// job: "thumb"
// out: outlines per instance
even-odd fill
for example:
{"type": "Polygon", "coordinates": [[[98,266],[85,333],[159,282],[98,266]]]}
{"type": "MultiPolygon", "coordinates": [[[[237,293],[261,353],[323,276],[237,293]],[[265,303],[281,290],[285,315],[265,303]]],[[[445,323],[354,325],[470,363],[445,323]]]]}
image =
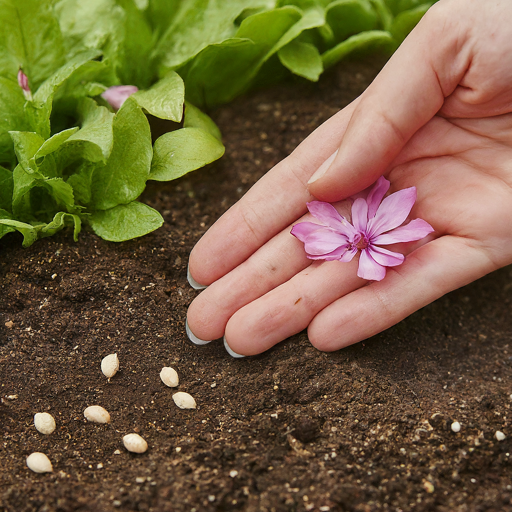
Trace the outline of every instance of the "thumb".
{"type": "Polygon", "coordinates": [[[446,97],[451,94],[465,73],[470,63],[470,52],[465,49],[465,35],[469,30],[459,26],[454,30],[447,26],[455,14],[445,12],[452,5],[440,3],[431,8],[389,61],[374,81],[362,95],[344,134],[340,148],[317,170],[308,183],[309,190],[316,198],[330,202],[341,200],[366,188],[382,175],[410,138],[440,110],[446,97]]]}

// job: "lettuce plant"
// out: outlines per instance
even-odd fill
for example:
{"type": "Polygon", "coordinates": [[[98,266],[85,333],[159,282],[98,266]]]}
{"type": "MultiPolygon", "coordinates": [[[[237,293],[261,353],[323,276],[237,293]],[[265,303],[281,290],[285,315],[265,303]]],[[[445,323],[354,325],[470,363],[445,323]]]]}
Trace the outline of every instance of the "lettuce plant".
{"type": "Polygon", "coordinates": [[[315,82],[326,68],[353,52],[378,46],[392,52],[431,4],[408,0],[202,0],[0,0],[0,203],[0,238],[11,231],[22,233],[24,247],[69,225],[76,239],[84,223],[105,240],[122,241],[141,236],[159,227],[164,221],[158,212],[137,200],[149,180],[166,181],[176,179],[221,157],[224,151],[219,131],[211,119],[199,109],[223,104],[256,85],[270,82],[290,72],[315,82]],[[149,116],[169,121],[169,131],[152,143],[149,116]]]}

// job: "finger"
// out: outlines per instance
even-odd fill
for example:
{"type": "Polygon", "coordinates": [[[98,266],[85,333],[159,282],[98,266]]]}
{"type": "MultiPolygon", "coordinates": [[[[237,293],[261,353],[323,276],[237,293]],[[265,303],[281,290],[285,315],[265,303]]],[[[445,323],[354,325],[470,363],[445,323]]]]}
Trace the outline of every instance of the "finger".
{"type": "Polygon", "coordinates": [[[438,4],[428,12],[364,93],[351,118],[336,158],[328,169],[313,176],[309,185],[310,192],[319,199],[331,202],[350,196],[372,184],[385,170],[416,131],[430,120],[443,105],[444,98],[454,90],[470,63],[470,49],[465,44],[465,35],[458,30],[449,31],[444,5],[438,4]]]}
{"type": "Polygon", "coordinates": [[[299,145],[291,155],[278,164],[253,186],[243,198],[231,208],[213,225],[192,250],[189,263],[190,273],[195,281],[208,286],[247,259],[250,255],[271,238],[306,212],[306,204],[312,197],[306,187],[307,179],[337,150],[357,100],[328,120],[299,145]]]}
{"type": "Polygon", "coordinates": [[[205,341],[219,338],[224,335],[226,325],[230,317],[238,310],[250,302],[258,298],[288,280],[311,264],[311,260],[307,258],[302,243],[290,234],[291,225],[259,249],[244,262],[215,282],[195,298],[191,304],[187,313],[187,319],[189,328],[195,337],[205,341]]]}
{"type": "Polygon", "coordinates": [[[311,323],[308,330],[309,339],[314,346],[323,351],[334,351],[370,337],[394,325],[409,315],[447,293],[471,282],[497,268],[483,250],[477,248],[472,241],[460,237],[444,236],[421,247],[409,255],[403,265],[388,270],[385,279],[379,282],[374,282],[347,295],[332,303],[318,314],[311,323]]]}
{"type": "Polygon", "coordinates": [[[357,258],[348,263],[343,263],[338,261],[316,262],[283,284],[237,311],[229,320],[226,327],[225,339],[229,346],[235,353],[243,355],[254,355],[263,352],[288,337],[305,329],[318,312],[340,297],[364,285],[366,281],[357,277],[357,258]]]}

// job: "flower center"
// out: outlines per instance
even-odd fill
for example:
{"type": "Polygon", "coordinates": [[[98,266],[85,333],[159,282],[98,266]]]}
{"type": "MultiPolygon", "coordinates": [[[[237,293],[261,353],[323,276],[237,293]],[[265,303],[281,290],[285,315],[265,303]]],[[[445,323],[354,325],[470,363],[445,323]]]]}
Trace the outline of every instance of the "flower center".
{"type": "Polygon", "coordinates": [[[367,248],[370,244],[367,238],[361,234],[359,234],[359,239],[356,237],[354,240],[353,245],[359,250],[363,250],[367,248]]]}

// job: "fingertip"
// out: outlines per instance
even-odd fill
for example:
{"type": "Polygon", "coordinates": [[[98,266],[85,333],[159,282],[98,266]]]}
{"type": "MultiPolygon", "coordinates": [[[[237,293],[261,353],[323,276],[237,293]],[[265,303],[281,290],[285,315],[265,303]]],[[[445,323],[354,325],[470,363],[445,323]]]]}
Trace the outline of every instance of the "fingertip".
{"type": "Polygon", "coordinates": [[[211,342],[213,340],[203,340],[194,335],[194,334],[191,330],[188,323],[188,319],[186,319],[186,323],[185,324],[187,337],[188,337],[190,341],[196,345],[205,345],[211,342]]]}
{"type": "Polygon", "coordinates": [[[230,355],[234,358],[243,358],[247,356],[240,354],[239,354],[232,350],[228,344],[226,339],[225,337],[223,338],[224,346],[225,348],[229,355],[230,355]]]}
{"type": "Polygon", "coordinates": [[[191,287],[196,290],[202,290],[208,287],[206,286],[208,285],[203,285],[199,283],[193,278],[191,273],[190,270],[190,266],[187,266],[187,279],[191,287]]]}

